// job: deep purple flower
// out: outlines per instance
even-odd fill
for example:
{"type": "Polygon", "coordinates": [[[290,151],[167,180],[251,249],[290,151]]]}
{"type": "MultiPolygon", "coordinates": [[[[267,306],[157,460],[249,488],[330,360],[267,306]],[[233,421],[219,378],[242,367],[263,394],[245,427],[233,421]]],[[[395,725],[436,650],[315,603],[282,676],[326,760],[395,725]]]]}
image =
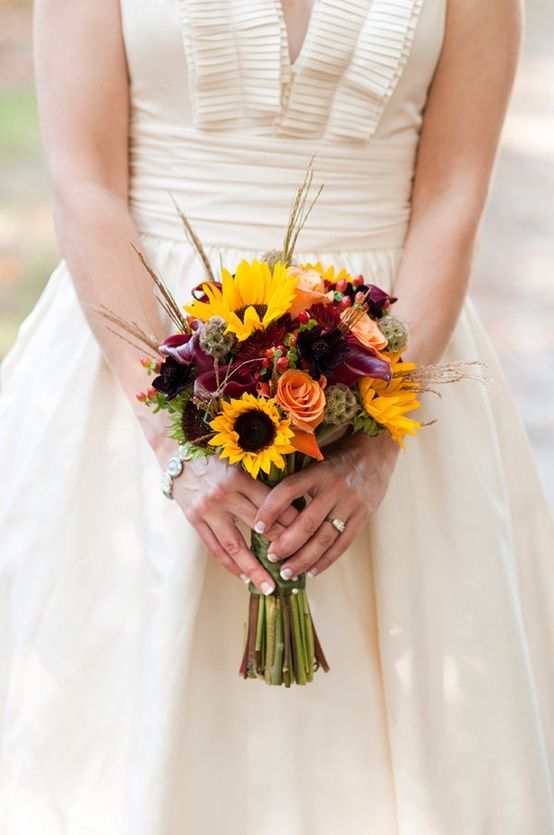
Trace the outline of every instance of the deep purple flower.
{"type": "Polygon", "coordinates": [[[179,334],[169,337],[160,344],[159,349],[161,353],[168,357],[172,357],[176,362],[184,364],[193,364],[199,373],[213,369],[213,357],[209,356],[200,348],[199,339],[199,331],[195,331],[191,334],[179,334]]]}
{"type": "Polygon", "coordinates": [[[256,372],[260,364],[258,360],[251,360],[246,362],[234,363],[219,367],[217,375],[213,369],[202,374],[195,380],[194,392],[197,397],[203,400],[210,400],[216,392],[221,396],[239,398],[244,392],[255,393],[259,376],[256,372]]]}
{"type": "Polygon", "coordinates": [[[328,376],[332,371],[343,359],[348,349],[348,345],[340,330],[336,328],[328,332],[323,332],[321,328],[316,326],[310,330],[299,331],[297,338],[297,350],[300,357],[306,365],[311,376],[318,381],[322,375],[328,376]]]}
{"type": "Polygon", "coordinates": [[[159,375],[152,382],[153,388],[162,393],[166,394],[169,401],[182,392],[186,387],[192,383],[194,376],[194,367],[189,364],[184,364],[175,360],[172,356],[167,356],[161,365],[159,375]]]}
{"type": "Polygon", "coordinates": [[[362,378],[371,377],[388,381],[392,378],[392,373],[390,364],[370,353],[358,345],[348,343],[347,350],[342,362],[335,368],[329,379],[329,384],[342,383],[348,386],[352,386],[362,378]]]}

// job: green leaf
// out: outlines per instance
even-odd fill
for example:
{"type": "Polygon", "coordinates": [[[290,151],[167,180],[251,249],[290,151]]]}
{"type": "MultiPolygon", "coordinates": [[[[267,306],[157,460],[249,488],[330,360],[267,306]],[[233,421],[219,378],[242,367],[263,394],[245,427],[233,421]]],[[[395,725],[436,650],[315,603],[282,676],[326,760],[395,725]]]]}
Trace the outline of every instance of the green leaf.
{"type": "Polygon", "coordinates": [[[372,437],[376,436],[382,431],[383,427],[380,425],[371,417],[366,413],[358,413],[355,417],[353,423],[355,431],[360,431],[372,437]]]}

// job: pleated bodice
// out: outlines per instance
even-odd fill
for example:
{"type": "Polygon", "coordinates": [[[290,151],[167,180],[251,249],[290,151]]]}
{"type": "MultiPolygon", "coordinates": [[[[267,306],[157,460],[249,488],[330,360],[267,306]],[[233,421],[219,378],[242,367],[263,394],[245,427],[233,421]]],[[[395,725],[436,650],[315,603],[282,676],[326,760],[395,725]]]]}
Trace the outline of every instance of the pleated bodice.
{"type": "Polygon", "coordinates": [[[131,205],[140,231],[173,239],[181,235],[168,191],[172,193],[208,244],[252,248],[251,227],[261,227],[260,249],[279,244],[293,193],[314,153],[316,179],[325,183],[324,194],[304,235],[305,249],[349,250],[395,248],[403,245],[409,217],[411,187],[422,114],[443,39],[445,0],[316,0],[301,51],[291,64],[281,0],[160,0],[150,3],[122,0],[122,17],[131,88],[130,156],[131,160],[131,205]]]}

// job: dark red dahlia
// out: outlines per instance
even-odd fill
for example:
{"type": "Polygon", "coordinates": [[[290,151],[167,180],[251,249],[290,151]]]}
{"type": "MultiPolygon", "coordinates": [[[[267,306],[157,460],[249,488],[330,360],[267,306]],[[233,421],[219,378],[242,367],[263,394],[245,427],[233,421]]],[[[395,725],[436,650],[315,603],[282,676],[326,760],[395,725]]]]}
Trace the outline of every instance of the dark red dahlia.
{"type": "Polygon", "coordinates": [[[330,331],[338,327],[340,323],[341,309],[334,304],[327,304],[317,303],[310,308],[309,311],[310,317],[316,320],[318,324],[323,331],[330,331]]]}
{"type": "Polygon", "coordinates": [[[288,315],[281,318],[264,330],[255,331],[250,337],[241,344],[240,350],[236,358],[237,362],[243,362],[249,360],[263,358],[267,349],[275,347],[283,343],[286,337],[292,330],[292,321],[288,315]]]}
{"type": "Polygon", "coordinates": [[[317,326],[312,329],[299,332],[297,339],[297,351],[313,378],[317,380],[323,375],[328,376],[335,367],[341,362],[348,350],[348,344],[339,329],[335,328],[328,332],[323,332],[321,328],[317,326]]]}

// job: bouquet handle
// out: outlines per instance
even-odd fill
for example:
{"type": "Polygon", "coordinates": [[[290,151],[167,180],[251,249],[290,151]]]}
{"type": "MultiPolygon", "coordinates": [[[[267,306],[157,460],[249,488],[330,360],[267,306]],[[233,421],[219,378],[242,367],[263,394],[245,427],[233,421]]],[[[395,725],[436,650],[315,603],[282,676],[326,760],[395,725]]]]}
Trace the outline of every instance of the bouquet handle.
{"type": "Polygon", "coordinates": [[[253,531],[251,537],[251,550],[258,560],[275,580],[275,591],[266,597],[253,584],[249,583],[250,597],[245,647],[239,674],[245,678],[263,678],[267,684],[289,686],[293,683],[303,685],[312,680],[315,671],[320,667],[327,672],[329,667],[322,649],[313,623],[306,590],[306,573],[300,574],[296,580],[280,578],[280,563],[272,563],[267,558],[270,542],[266,537],[253,531]]]}

